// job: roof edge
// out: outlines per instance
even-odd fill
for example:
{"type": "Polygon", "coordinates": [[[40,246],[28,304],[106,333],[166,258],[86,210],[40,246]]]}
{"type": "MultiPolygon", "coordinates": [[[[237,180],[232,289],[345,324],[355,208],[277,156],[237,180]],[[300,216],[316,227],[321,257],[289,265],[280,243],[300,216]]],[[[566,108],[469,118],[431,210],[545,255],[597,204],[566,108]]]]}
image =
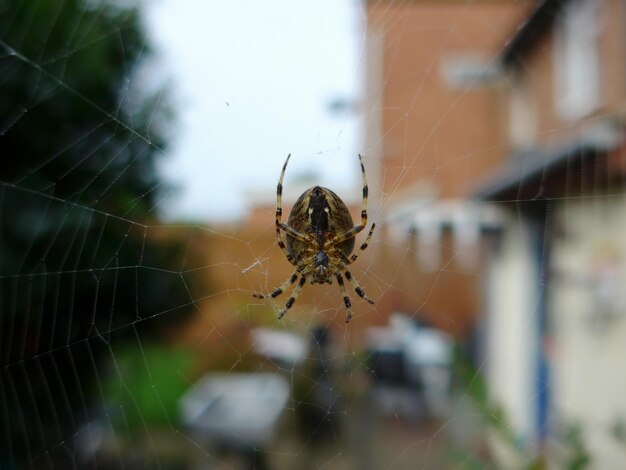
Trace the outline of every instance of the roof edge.
{"type": "Polygon", "coordinates": [[[537,5],[535,9],[530,15],[525,22],[518,27],[517,33],[513,38],[506,46],[501,56],[501,62],[506,67],[516,67],[520,58],[530,50],[535,43],[550,29],[557,15],[561,9],[569,0],[542,0],[537,5]]]}

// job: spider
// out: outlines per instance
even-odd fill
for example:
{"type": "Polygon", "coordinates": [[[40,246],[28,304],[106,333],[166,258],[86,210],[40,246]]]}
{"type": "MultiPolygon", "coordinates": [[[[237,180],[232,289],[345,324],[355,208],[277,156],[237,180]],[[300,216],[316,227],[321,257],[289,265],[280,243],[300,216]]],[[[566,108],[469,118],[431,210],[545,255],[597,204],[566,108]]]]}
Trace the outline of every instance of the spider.
{"type": "Polygon", "coordinates": [[[355,236],[365,228],[367,221],[367,212],[368,190],[365,169],[361,155],[359,155],[363,185],[362,192],[362,200],[361,223],[355,226],[346,204],[332,190],[319,186],[315,186],[307,190],[298,198],[289,215],[287,223],[282,222],[282,201],[283,179],[291,154],[289,154],[283,166],[277,186],[277,202],[275,222],[278,245],[290,263],[295,266],[295,271],[282,285],[268,294],[252,294],[257,298],[277,297],[298,281],[297,285],[278,316],[280,320],[294,304],[307,280],[314,284],[332,284],[333,278],[337,280],[347,312],[346,324],[352,319],[351,303],[344,284],[344,276],[352,285],[357,295],[371,304],[375,303],[367,295],[347,268],[366,249],[374,231],[375,223],[371,227],[364,243],[351,256],[355,243],[355,236]],[[285,242],[283,242],[281,230],[285,232],[285,242]]]}

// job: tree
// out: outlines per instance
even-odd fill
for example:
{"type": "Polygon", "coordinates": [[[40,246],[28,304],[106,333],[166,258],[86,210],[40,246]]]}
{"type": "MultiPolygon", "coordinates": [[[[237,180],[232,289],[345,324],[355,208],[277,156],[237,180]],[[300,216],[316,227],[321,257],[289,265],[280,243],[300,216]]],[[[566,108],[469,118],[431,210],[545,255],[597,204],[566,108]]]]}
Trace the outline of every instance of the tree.
{"type": "Polygon", "coordinates": [[[98,384],[104,358],[114,357],[116,346],[127,339],[161,334],[171,320],[181,320],[191,301],[187,280],[180,274],[183,245],[154,238],[155,207],[162,192],[156,163],[164,156],[170,112],[163,99],[163,89],[147,95],[134,81],[134,71],[150,54],[138,7],[92,0],[65,0],[61,2],[0,0],[0,404],[0,461],[38,467],[44,462],[56,466],[72,456],[71,441],[83,424],[106,413],[98,384]]]}

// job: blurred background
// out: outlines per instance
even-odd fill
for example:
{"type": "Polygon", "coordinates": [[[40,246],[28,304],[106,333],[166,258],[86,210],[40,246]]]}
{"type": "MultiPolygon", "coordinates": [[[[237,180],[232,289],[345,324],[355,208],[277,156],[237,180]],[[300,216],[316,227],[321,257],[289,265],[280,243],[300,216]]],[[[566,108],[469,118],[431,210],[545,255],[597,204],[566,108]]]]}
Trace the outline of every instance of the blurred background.
{"type": "Polygon", "coordinates": [[[203,469],[626,468],[626,295],[622,287],[626,280],[626,3],[619,0],[415,0],[231,1],[117,0],[0,1],[0,468],[203,469]],[[287,154],[292,155],[283,184],[284,215],[303,191],[316,184],[331,188],[345,201],[357,221],[362,206],[359,155],[363,155],[369,186],[369,219],[378,229],[351,271],[375,305],[352,296],[354,316],[349,325],[337,285],[308,285],[282,320],[276,318],[290,294],[260,301],[251,294],[271,292],[293,272],[275,240],[276,183],[287,154]]]}

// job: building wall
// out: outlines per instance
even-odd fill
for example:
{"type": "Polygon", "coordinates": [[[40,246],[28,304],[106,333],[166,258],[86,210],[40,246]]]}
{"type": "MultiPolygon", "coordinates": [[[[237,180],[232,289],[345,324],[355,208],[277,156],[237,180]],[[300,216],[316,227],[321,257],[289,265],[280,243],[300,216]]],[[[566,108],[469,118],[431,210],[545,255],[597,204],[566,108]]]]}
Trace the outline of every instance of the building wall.
{"type": "Polygon", "coordinates": [[[509,89],[522,87],[526,89],[525,96],[530,102],[531,114],[526,118],[534,122],[535,134],[528,144],[545,144],[558,140],[570,138],[583,126],[612,113],[623,114],[622,106],[625,89],[626,71],[621,60],[615,59],[626,57],[626,4],[620,0],[591,0],[598,5],[597,27],[598,31],[597,40],[600,98],[597,106],[590,112],[578,118],[559,112],[557,102],[559,97],[563,92],[564,83],[559,78],[557,59],[564,52],[557,46],[559,30],[564,22],[562,15],[557,17],[549,30],[542,35],[528,52],[517,62],[518,66],[514,77],[509,75],[508,84],[509,89]]]}
{"type": "Polygon", "coordinates": [[[604,33],[600,39],[600,55],[601,77],[603,77],[602,89],[603,105],[605,111],[613,113],[623,113],[622,106],[626,89],[626,69],[622,59],[626,57],[626,3],[620,0],[603,0],[609,3],[606,7],[602,9],[600,22],[604,29],[604,33]]]}
{"type": "Polygon", "coordinates": [[[510,426],[522,446],[533,448],[535,444],[535,422],[536,410],[535,395],[536,359],[534,355],[537,340],[536,323],[540,287],[536,276],[537,268],[536,251],[532,234],[525,220],[517,214],[509,214],[509,218],[504,221],[504,229],[498,236],[486,278],[486,288],[489,295],[486,304],[487,325],[486,370],[490,402],[504,409],[505,426],[510,426]]]}
{"type": "MultiPolygon", "coordinates": [[[[442,198],[464,196],[475,186],[475,178],[500,159],[504,136],[498,126],[506,121],[497,97],[501,87],[497,84],[474,86],[469,82],[463,85],[447,83],[443,71],[445,64],[460,58],[470,58],[486,64],[495,62],[509,35],[528,6],[528,2],[501,2],[483,1],[467,3],[458,1],[438,2],[417,1],[411,2],[369,1],[367,23],[368,35],[380,41],[383,49],[382,100],[379,106],[365,111],[382,113],[383,164],[382,187],[385,194],[392,194],[400,188],[422,181],[442,198]]],[[[378,91],[370,88],[369,95],[378,91]]]]}
{"type": "Polygon", "coordinates": [[[626,195],[621,187],[607,195],[595,194],[589,198],[568,199],[559,204],[554,213],[563,231],[554,246],[552,255],[553,265],[549,291],[549,306],[552,323],[553,348],[550,360],[553,372],[554,418],[556,423],[582,425],[584,441],[590,451],[594,468],[622,468],[626,460],[626,443],[617,439],[613,434],[615,426],[626,422],[626,376],[623,365],[626,352],[626,272],[626,195]]]}
{"type": "MultiPolygon", "coordinates": [[[[626,244],[625,240],[626,202],[622,170],[626,154],[623,146],[604,159],[599,157],[587,167],[565,161],[560,170],[536,183],[547,188],[529,187],[531,196],[508,208],[509,216],[504,225],[499,248],[492,251],[486,294],[488,343],[487,362],[488,387],[495,402],[504,406],[514,433],[525,440],[541,439],[541,426],[537,421],[538,397],[547,392],[549,399],[548,431],[550,436],[548,454],[551,467],[565,468],[573,450],[565,440],[567,425],[581,425],[583,446],[591,453],[591,468],[623,468],[626,461],[626,444],[611,434],[611,429],[626,418],[626,378],[620,371],[626,352],[626,299],[623,289],[626,279],[626,244]],[[529,251],[526,236],[533,229],[530,221],[524,218],[525,207],[535,207],[543,212],[546,222],[540,234],[550,250],[543,255],[546,270],[530,261],[538,255],[529,251]],[[548,358],[549,373],[546,379],[539,379],[540,358],[548,358]],[[543,325],[541,289],[545,289],[548,326],[543,325]],[[531,198],[546,189],[554,198],[550,201],[531,198]]],[[[508,74],[509,96],[505,97],[510,115],[523,127],[509,130],[508,156],[520,147],[548,150],[556,143],[562,146],[575,142],[580,130],[608,118],[623,124],[626,45],[624,38],[625,2],[617,0],[587,0],[599,6],[598,60],[601,93],[597,108],[582,116],[566,116],[558,111],[560,63],[556,46],[558,30],[563,19],[560,15],[518,61],[519,67],[508,74]]]]}
{"type": "Polygon", "coordinates": [[[380,164],[380,184],[378,198],[380,219],[388,226],[380,225],[378,256],[373,262],[373,271],[382,281],[383,294],[376,309],[384,320],[394,311],[402,311],[461,337],[470,332],[478,312],[478,294],[481,269],[479,263],[466,263],[462,250],[479,250],[478,246],[457,246],[457,235],[442,227],[436,228],[438,238],[426,248],[436,261],[427,266],[422,262],[424,233],[414,229],[413,220],[424,216],[422,208],[402,215],[398,229],[390,219],[395,209],[408,202],[418,206],[426,202],[434,219],[438,219],[437,202],[455,199],[461,202],[475,187],[479,179],[501,158],[504,141],[505,109],[501,104],[502,83],[497,79],[479,85],[475,82],[455,83],[446,70],[466,59],[485,66],[493,65],[511,32],[533,2],[455,1],[367,1],[367,71],[364,110],[367,136],[365,154],[378,156],[380,164]]]}

